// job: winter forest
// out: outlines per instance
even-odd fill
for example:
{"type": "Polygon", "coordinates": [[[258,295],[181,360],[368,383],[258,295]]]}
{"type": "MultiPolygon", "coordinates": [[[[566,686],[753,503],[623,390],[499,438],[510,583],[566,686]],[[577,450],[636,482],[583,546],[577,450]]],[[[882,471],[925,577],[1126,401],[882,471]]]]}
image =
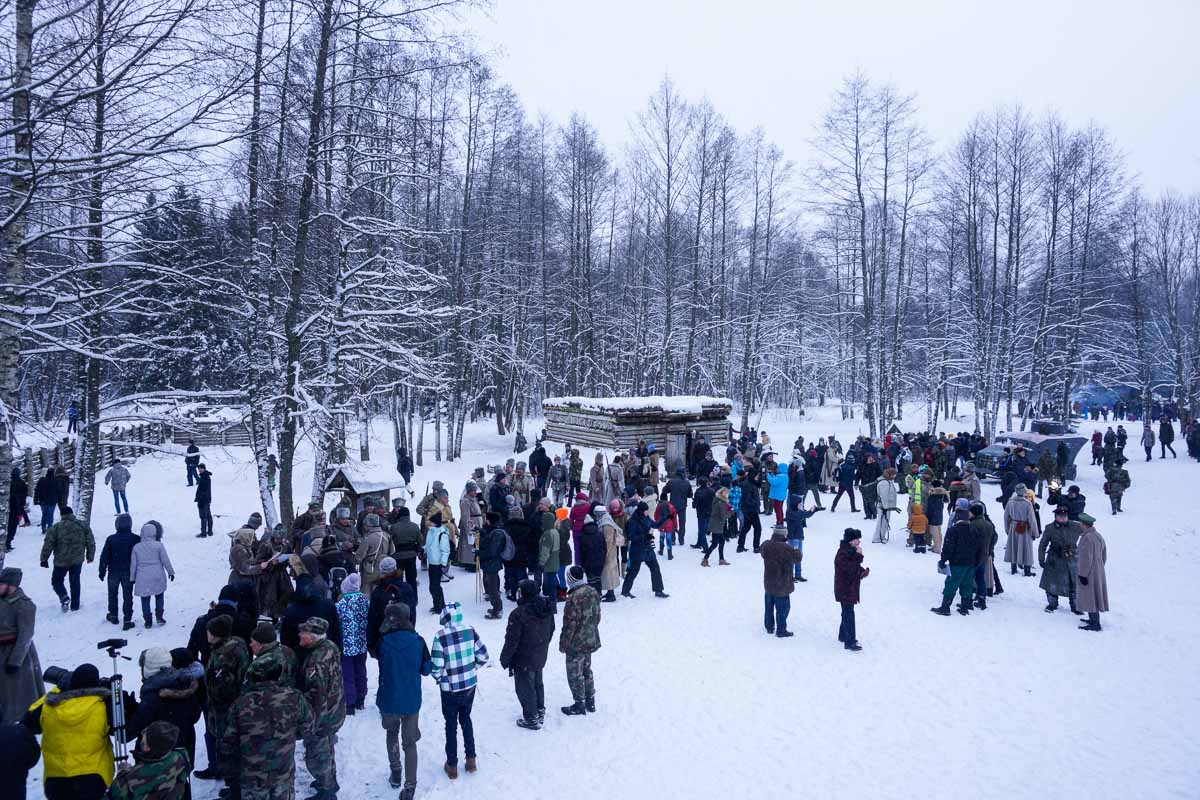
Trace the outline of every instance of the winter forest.
{"type": "Polygon", "coordinates": [[[3,296],[0,300],[0,473],[9,473],[13,425],[60,420],[73,399],[82,421],[77,465],[80,505],[90,509],[102,425],[111,401],[159,392],[227,392],[247,403],[260,474],[269,451],[278,453],[280,496],[261,499],[286,518],[308,498],[291,496],[294,452],[301,436],[315,446],[318,477],[348,449],[365,460],[368,437],[347,441],[358,419],[391,417],[397,445],[434,441],[434,459],[457,459],[466,422],[492,417],[498,434],[521,431],[544,397],[700,394],[731,397],[745,420],[762,408],[833,402],[879,435],[901,416],[902,401],[924,403],[925,417],[906,427],[933,430],[963,402],[983,436],[1024,427],[1034,407],[1066,416],[1073,390],[1083,382],[1136,387],[1147,409],[1155,396],[1200,407],[1200,195],[1144,191],[1130,173],[1104,119],[1075,119],[1018,102],[984,108],[952,139],[935,141],[922,123],[921,90],[858,71],[843,75],[807,139],[813,157],[797,162],[770,130],[734,128],[705,96],[689,96],[667,73],[631,117],[631,141],[618,147],[601,140],[584,106],[564,121],[532,114],[463,25],[468,3],[392,0],[9,0],[0,4],[3,56],[3,296]]]}

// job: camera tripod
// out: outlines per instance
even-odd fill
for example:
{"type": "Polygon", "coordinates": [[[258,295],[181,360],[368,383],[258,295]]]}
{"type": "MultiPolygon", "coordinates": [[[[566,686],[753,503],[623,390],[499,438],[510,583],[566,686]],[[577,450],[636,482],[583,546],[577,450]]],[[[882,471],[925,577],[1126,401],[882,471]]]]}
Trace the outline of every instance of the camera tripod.
{"type": "Polygon", "coordinates": [[[113,663],[112,675],[109,682],[110,700],[112,711],[112,743],[114,759],[122,767],[128,760],[126,737],[126,722],[123,695],[123,686],[122,677],[118,670],[118,659],[133,660],[118,651],[127,645],[127,640],[119,639],[110,639],[98,643],[96,648],[106,650],[113,663]]]}

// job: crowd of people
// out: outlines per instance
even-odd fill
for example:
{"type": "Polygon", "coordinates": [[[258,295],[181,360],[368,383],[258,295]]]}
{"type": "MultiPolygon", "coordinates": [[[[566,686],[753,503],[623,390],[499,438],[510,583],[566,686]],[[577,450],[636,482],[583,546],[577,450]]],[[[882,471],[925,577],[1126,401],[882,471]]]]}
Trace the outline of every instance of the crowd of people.
{"type": "MultiPolygon", "coordinates": [[[[354,509],[345,498],[329,512],[316,500],[289,525],[267,529],[257,511],[230,536],[228,579],[184,645],[142,651],[140,696],[125,698],[125,740],[134,743],[131,765],[118,774],[109,745],[114,701],[93,665],[81,664],[47,694],[33,638],[36,607],[21,589],[22,570],[0,570],[0,660],[4,664],[2,740],[10,753],[35,752],[40,734],[47,798],[189,797],[190,777],[223,782],[223,800],[290,797],[294,789],[296,741],[302,741],[314,800],[334,800],[339,790],[335,753],[339,732],[369,701],[367,659],[378,661],[377,705],[391,784],[404,799],[415,796],[423,679],[437,684],[445,732],[444,774],[459,776],[459,736],[466,773],[479,768],[472,716],[479,670],[493,658],[459,602],[445,600],[443,584],[473,575],[489,621],[507,618],[497,662],[512,675],[520,728],[536,732],[545,723],[547,700],[543,677],[556,632],[571,696],[560,712],[569,717],[598,713],[591,657],[600,649],[601,604],[633,599],[641,572],[648,571],[653,597],[668,600],[662,563],[692,549],[703,568],[728,566],[726,547],[762,558],[765,632],[787,639],[791,596],[803,577],[805,525],[818,512],[835,513],[842,500],[874,525],[874,541],[884,542],[903,515],[907,546],[917,555],[932,553],[945,579],[938,615],[970,614],[1004,591],[994,554],[1003,534],[1009,576],[1040,577],[1050,613],[1064,596],[1086,630],[1100,631],[1100,614],[1108,610],[1105,545],[1077,485],[1065,489],[1062,452],[1044,451],[1036,461],[1016,446],[999,462],[1001,521],[993,522],[971,459],[988,443],[978,434],[890,434],[876,440],[862,435],[845,447],[833,436],[794,441],[789,459],[782,458],[765,432],[746,430],[719,447],[698,436],[687,448],[685,462],[669,471],[652,442],[595,459],[586,473],[582,455],[570,445],[553,457],[539,441],[527,459],[476,469],[455,500],[437,480],[417,505],[369,497],[354,509]],[[440,626],[428,641],[416,631],[422,582],[440,626]],[[1053,511],[1053,523],[1041,525],[1043,487],[1053,511]],[[201,743],[206,766],[191,773],[201,743]]],[[[175,576],[159,523],[148,520],[135,535],[126,502],[99,553],[99,578],[108,587],[108,623],[133,628],[133,596],[138,596],[145,627],[164,624],[166,589],[175,576]]],[[[96,560],[96,541],[89,527],[64,506],[59,520],[46,528],[41,557],[65,614],[79,609],[81,567],[96,560]]],[[[847,525],[834,555],[834,598],[841,610],[837,639],[850,652],[861,651],[854,616],[866,567],[861,529],[847,525]]],[[[1097,453],[1114,515],[1130,482],[1123,451],[1127,439],[1110,430],[1097,453]]],[[[202,537],[212,536],[211,477],[195,452],[186,456],[188,486],[196,483],[202,537]]],[[[22,788],[29,763],[17,759],[0,771],[0,785],[22,788]]],[[[129,479],[117,473],[122,493],[129,479]]]]}

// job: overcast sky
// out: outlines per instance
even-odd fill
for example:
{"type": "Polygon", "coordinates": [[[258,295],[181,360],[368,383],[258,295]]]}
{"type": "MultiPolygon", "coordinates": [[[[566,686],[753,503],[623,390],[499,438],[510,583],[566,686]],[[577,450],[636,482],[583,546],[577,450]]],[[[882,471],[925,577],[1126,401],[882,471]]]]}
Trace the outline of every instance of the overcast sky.
{"type": "Polygon", "coordinates": [[[667,71],[691,100],[704,96],[741,132],[760,124],[789,157],[803,164],[809,155],[807,142],[834,86],[855,68],[917,94],[921,119],[941,147],[959,133],[976,113],[1016,100],[1037,113],[1056,108],[1070,121],[1081,125],[1093,119],[1107,127],[1126,156],[1125,165],[1150,190],[1200,191],[1200,0],[1060,0],[985,2],[962,0],[871,0],[815,2],[804,0],[496,0],[488,13],[469,19],[481,46],[496,49],[500,78],[516,89],[532,116],[542,111],[559,123],[577,109],[597,127],[609,151],[618,151],[628,137],[630,122],[667,71]]]}

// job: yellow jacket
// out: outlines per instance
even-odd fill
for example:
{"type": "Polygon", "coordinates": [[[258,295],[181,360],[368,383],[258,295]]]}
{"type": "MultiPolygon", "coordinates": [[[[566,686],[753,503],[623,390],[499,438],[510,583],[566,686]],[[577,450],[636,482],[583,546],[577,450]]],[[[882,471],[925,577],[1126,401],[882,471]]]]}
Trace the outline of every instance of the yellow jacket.
{"type": "Polygon", "coordinates": [[[63,691],[54,689],[34,703],[30,710],[36,712],[40,709],[40,725],[42,733],[42,754],[45,778],[70,777],[98,773],[108,786],[114,778],[114,760],[108,736],[109,726],[107,710],[109,689],[102,687],[84,689],[63,691]]]}

